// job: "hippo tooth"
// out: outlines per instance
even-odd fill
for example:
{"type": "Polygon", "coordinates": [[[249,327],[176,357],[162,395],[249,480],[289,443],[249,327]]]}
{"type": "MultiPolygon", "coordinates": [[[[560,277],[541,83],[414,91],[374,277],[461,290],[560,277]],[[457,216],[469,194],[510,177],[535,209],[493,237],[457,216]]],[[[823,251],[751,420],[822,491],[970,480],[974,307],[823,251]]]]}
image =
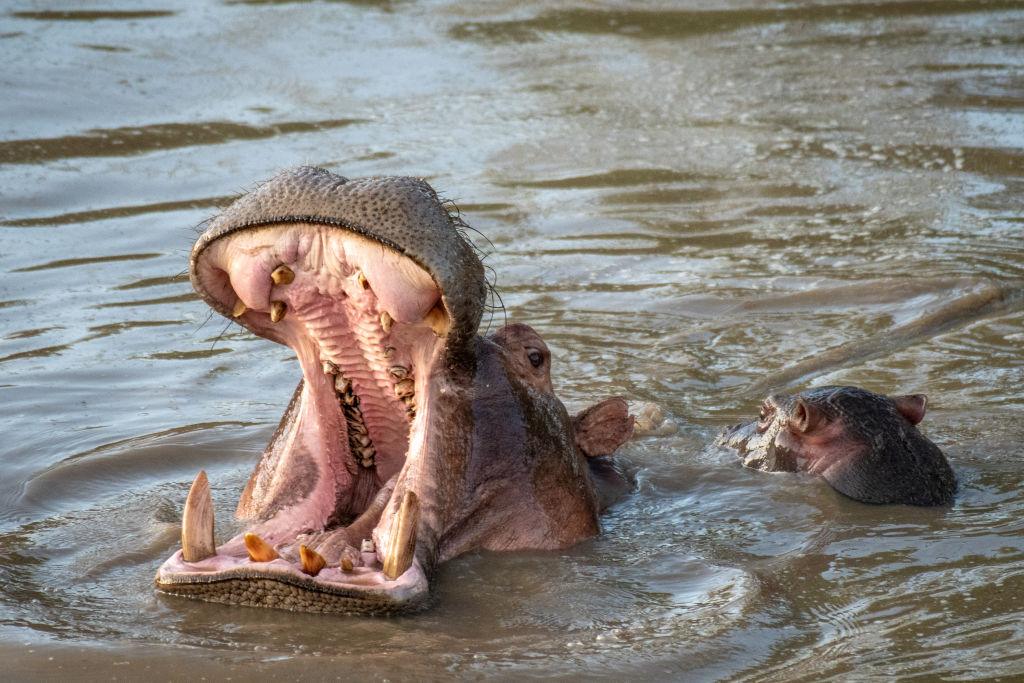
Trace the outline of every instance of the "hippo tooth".
{"type": "Polygon", "coordinates": [[[294,273],[287,265],[281,265],[272,271],[270,277],[275,285],[287,285],[292,283],[295,277],[294,273]]]}
{"type": "Polygon", "coordinates": [[[347,557],[343,557],[340,562],[340,569],[344,572],[349,573],[354,570],[354,565],[351,559],[347,557]]]}
{"type": "Polygon", "coordinates": [[[449,328],[449,318],[439,301],[427,314],[424,319],[439,338],[446,335],[449,328]]]}
{"type": "Polygon", "coordinates": [[[270,307],[270,319],[272,323],[276,323],[280,321],[284,318],[287,308],[285,303],[280,301],[272,301],[270,307]]]}
{"type": "Polygon", "coordinates": [[[415,395],[415,385],[413,379],[404,379],[394,384],[394,390],[397,397],[403,398],[415,395]]]}
{"type": "Polygon", "coordinates": [[[357,279],[361,287],[365,290],[370,288],[370,284],[367,279],[365,275],[359,270],[357,277],[357,279]]]}
{"type": "Polygon", "coordinates": [[[269,562],[280,557],[276,550],[265,541],[257,535],[252,533],[246,533],[244,536],[244,541],[250,560],[254,562],[269,562]]]}
{"type": "Polygon", "coordinates": [[[398,365],[394,365],[389,368],[389,374],[397,380],[402,380],[408,377],[409,371],[406,367],[398,365]]]}
{"type": "Polygon", "coordinates": [[[322,370],[325,375],[338,375],[338,369],[336,365],[332,362],[325,359],[322,363],[322,370]]]}
{"type": "Polygon", "coordinates": [[[232,312],[232,317],[237,318],[241,316],[248,310],[246,304],[239,298],[234,305],[232,312]]]}
{"type": "Polygon", "coordinates": [[[383,564],[383,570],[386,577],[392,580],[396,579],[400,576],[412,565],[415,552],[419,512],[418,498],[413,491],[407,490],[404,494],[397,512],[392,524],[389,545],[383,564]]]}
{"type": "Polygon", "coordinates": [[[335,378],[334,385],[336,393],[346,394],[350,394],[352,386],[351,380],[339,374],[335,378]]]}
{"type": "Polygon", "coordinates": [[[372,539],[363,539],[361,542],[361,547],[360,552],[369,553],[375,552],[375,547],[374,543],[372,539]]]}
{"type": "Polygon", "coordinates": [[[386,346],[383,351],[385,358],[389,359],[392,358],[395,352],[395,348],[390,346],[386,346]]]}
{"type": "Polygon", "coordinates": [[[326,560],[318,553],[305,545],[300,545],[299,552],[303,572],[310,576],[315,576],[323,569],[326,564],[326,560]]]}
{"type": "Polygon", "coordinates": [[[382,329],[386,333],[390,332],[393,324],[393,319],[387,311],[385,311],[380,314],[380,321],[382,329]]]}
{"type": "Polygon", "coordinates": [[[202,469],[196,477],[190,489],[183,512],[181,537],[182,545],[182,558],[187,562],[198,562],[215,555],[214,532],[214,509],[206,473],[202,469]]]}

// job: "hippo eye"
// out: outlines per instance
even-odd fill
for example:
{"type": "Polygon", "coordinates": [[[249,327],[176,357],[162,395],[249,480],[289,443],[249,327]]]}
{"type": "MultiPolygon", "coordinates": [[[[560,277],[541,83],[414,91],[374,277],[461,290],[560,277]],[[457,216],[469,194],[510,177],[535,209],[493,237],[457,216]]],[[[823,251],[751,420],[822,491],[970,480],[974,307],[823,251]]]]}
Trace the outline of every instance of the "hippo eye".
{"type": "Polygon", "coordinates": [[[535,350],[530,350],[528,353],[528,358],[530,362],[534,368],[539,368],[543,362],[543,356],[539,351],[535,350]]]}

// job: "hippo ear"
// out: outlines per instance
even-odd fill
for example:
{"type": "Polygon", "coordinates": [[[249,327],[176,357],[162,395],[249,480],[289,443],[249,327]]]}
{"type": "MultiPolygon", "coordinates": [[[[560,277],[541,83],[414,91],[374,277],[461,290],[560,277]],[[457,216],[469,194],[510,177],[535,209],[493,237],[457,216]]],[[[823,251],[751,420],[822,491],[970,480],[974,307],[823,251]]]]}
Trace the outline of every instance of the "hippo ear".
{"type": "Polygon", "coordinates": [[[791,413],[789,422],[791,430],[801,433],[806,433],[810,431],[818,425],[822,418],[822,414],[817,407],[801,398],[797,398],[796,403],[791,413]]]}
{"type": "Polygon", "coordinates": [[[574,433],[576,444],[587,457],[592,457],[611,454],[633,435],[635,418],[629,414],[627,402],[619,396],[601,402],[586,409],[573,418],[574,433]]]}
{"type": "Polygon", "coordinates": [[[927,400],[927,396],[923,394],[914,394],[910,395],[906,395],[891,397],[895,404],[896,410],[912,424],[916,425],[921,422],[925,415],[927,400]]]}

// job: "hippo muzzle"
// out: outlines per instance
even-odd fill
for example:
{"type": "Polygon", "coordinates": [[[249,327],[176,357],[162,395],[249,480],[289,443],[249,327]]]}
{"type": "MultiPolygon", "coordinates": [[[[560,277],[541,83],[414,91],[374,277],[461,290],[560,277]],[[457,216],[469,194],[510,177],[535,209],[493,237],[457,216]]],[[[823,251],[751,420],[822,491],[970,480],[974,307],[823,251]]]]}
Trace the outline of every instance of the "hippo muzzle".
{"type": "Polygon", "coordinates": [[[250,523],[248,530],[217,547],[208,485],[202,472],[193,485],[183,515],[182,547],[159,568],[155,584],[163,592],[217,602],[321,612],[377,613],[415,609],[425,603],[437,564],[470,549],[561,548],[598,532],[595,496],[564,407],[554,398],[514,380],[503,349],[476,334],[486,293],[482,264],[430,186],[413,178],[346,179],[320,169],[304,167],[281,174],[240,199],[213,220],[192,249],[190,274],[194,288],[213,309],[258,335],[293,348],[303,376],[279,426],[241,496],[236,514],[250,523]]]}

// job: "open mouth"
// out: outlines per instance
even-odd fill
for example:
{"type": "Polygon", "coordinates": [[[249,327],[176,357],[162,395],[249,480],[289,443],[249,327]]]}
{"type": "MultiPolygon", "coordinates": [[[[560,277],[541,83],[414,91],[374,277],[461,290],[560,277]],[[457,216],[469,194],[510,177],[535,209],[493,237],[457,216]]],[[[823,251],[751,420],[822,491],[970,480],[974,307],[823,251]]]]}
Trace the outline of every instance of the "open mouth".
{"type": "MultiPolygon", "coordinates": [[[[458,236],[428,185],[431,214],[425,217],[419,203],[408,205],[409,187],[390,188],[387,179],[369,180],[382,184],[367,212],[365,199],[355,208],[336,209],[319,218],[308,207],[291,216],[268,215],[259,197],[288,189],[298,175],[308,188],[310,175],[335,196],[355,183],[316,169],[300,169],[270,182],[219,217],[196,244],[192,256],[192,280],[197,291],[214,308],[257,334],[293,348],[303,375],[289,407],[239,501],[238,516],[252,522],[246,532],[215,547],[212,506],[204,473],[194,483],[183,512],[183,547],[162,565],[155,580],[161,591],[217,602],[316,611],[382,612],[412,609],[425,600],[437,552],[435,491],[423,490],[422,467],[436,453],[428,434],[434,427],[433,405],[450,384],[451,359],[475,332],[479,314],[470,302],[483,297],[479,261],[458,251],[470,249],[458,236]],[[462,280],[469,284],[449,296],[447,284],[462,280]],[[468,273],[455,273],[451,263],[468,263],[468,273]],[[431,232],[443,223],[444,235],[431,232]]],[[[323,201],[315,192],[306,204],[323,201]]]]}

